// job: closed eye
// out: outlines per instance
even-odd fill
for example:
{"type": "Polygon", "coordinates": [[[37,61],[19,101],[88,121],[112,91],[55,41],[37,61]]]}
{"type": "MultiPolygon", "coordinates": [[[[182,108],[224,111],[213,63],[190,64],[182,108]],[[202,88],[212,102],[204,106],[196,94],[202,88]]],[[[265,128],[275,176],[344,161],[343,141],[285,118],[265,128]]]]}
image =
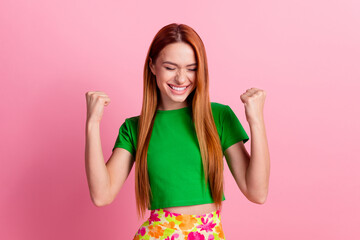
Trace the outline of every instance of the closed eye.
{"type": "MultiPolygon", "coordinates": [[[[171,70],[171,71],[176,69],[173,68],[165,67],[167,70],[171,70]]],[[[187,69],[190,71],[196,71],[198,69],[196,68],[194,69],[187,69]]]]}

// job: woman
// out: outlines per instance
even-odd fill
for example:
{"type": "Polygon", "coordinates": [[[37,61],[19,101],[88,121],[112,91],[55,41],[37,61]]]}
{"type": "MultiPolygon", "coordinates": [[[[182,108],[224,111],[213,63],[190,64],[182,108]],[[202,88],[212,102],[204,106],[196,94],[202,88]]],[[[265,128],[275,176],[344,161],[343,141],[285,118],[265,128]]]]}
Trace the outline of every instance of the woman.
{"type": "Polygon", "coordinates": [[[121,126],[110,159],[104,165],[99,130],[99,126],[104,106],[109,105],[110,99],[104,92],[90,92],[86,93],[87,105],[86,144],[86,172],[92,200],[97,207],[110,204],[120,190],[135,162],[135,187],[138,216],[144,216],[146,209],[151,210],[150,217],[143,223],[135,234],[134,239],[225,239],[220,216],[222,202],[225,198],[223,190],[223,157],[224,155],[234,178],[243,194],[252,202],[261,204],[265,202],[268,190],[270,163],[263,116],[263,109],[265,98],[265,91],[255,88],[249,89],[239,97],[244,104],[246,117],[251,129],[251,158],[244,146],[249,138],[235,114],[229,106],[209,101],[209,85],[206,52],[202,41],[196,32],[187,25],[173,23],[162,28],[153,39],[146,57],[144,68],[144,90],[141,115],[127,118],[121,126]]]}

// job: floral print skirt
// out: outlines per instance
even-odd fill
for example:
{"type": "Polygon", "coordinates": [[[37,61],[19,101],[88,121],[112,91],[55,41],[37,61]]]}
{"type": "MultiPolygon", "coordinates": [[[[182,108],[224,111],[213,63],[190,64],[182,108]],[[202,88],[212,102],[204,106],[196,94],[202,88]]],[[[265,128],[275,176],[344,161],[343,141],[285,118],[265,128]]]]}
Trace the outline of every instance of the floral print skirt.
{"type": "Polygon", "coordinates": [[[156,239],[171,240],[221,240],[225,239],[221,221],[220,210],[214,211],[206,214],[198,215],[180,214],[168,211],[161,208],[159,209],[151,210],[150,216],[140,227],[132,240],[152,240],[156,239]]]}

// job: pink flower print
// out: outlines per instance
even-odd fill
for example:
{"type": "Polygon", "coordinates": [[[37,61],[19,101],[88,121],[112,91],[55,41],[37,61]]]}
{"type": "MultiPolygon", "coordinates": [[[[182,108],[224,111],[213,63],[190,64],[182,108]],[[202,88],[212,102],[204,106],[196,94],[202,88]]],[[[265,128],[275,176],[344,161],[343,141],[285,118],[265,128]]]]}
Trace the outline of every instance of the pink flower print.
{"type": "Polygon", "coordinates": [[[166,217],[170,216],[171,217],[175,216],[175,217],[180,215],[181,214],[173,213],[164,209],[163,212],[164,210],[165,216],[166,217]]]}
{"type": "Polygon", "coordinates": [[[201,233],[195,232],[190,232],[188,235],[188,236],[187,240],[205,240],[204,234],[203,236],[201,233]]]}
{"type": "Polygon", "coordinates": [[[208,217],[208,218],[212,218],[213,216],[213,214],[211,212],[208,217]]]}
{"type": "Polygon", "coordinates": [[[214,227],[216,226],[216,222],[215,224],[212,220],[209,222],[210,219],[203,220],[205,219],[203,218],[201,218],[203,224],[198,226],[197,227],[197,228],[201,228],[200,231],[206,230],[204,231],[208,232],[210,231],[212,232],[214,227]]]}
{"type": "Polygon", "coordinates": [[[142,235],[143,237],[145,235],[146,231],[145,227],[141,227],[138,231],[138,233],[142,235]]]}
{"type": "Polygon", "coordinates": [[[208,240],[214,240],[214,236],[211,234],[210,236],[209,234],[208,240]]]}
{"type": "Polygon", "coordinates": [[[165,239],[163,240],[175,240],[175,238],[178,238],[179,236],[180,235],[176,233],[172,235],[171,238],[171,239],[169,237],[169,236],[165,239]]]}
{"type": "Polygon", "coordinates": [[[150,224],[154,221],[157,222],[155,221],[160,221],[160,219],[158,217],[159,214],[155,213],[152,211],[151,213],[148,222],[149,220],[149,224],[150,224]]]}
{"type": "Polygon", "coordinates": [[[217,210],[216,213],[218,216],[219,219],[220,210],[217,210]]]}

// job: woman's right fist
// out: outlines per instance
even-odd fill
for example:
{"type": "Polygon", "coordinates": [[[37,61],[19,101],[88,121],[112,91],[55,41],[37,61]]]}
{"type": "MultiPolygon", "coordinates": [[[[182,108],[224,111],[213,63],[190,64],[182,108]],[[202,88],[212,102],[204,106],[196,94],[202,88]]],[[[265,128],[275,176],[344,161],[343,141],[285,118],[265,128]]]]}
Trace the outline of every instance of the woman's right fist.
{"type": "Polygon", "coordinates": [[[90,91],[85,94],[86,95],[87,111],[87,122],[96,122],[100,123],[103,114],[104,106],[107,106],[110,102],[110,98],[104,92],[98,91],[90,91]]]}

